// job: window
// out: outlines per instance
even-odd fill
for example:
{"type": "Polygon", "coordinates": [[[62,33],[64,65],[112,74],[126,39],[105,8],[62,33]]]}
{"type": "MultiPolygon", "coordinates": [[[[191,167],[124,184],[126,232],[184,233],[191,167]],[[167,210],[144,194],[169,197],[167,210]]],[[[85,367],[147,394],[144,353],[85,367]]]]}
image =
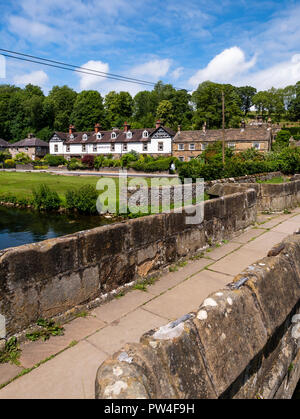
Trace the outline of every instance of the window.
{"type": "Polygon", "coordinates": [[[130,131],[128,131],[126,135],[127,140],[128,139],[131,139],[132,137],[132,132],[130,131]]]}
{"type": "Polygon", "coordinates": [[[72,134],[70,134],[69,138],[72,139],[74,139],[74,135],[72,134]]]}
{"type": "Polygon", "coordinates": [[[82,139],[84,141],[86,141],[88,138],[87,134],[83,134],[82,139]]]}
{"type": "Polygon", "coordinates": [[[28,151],[28,147],[25,147],[25,150],[28,151]]]}
{"type": "Polygon", "coordinates": [[[201,149],[202,151],[206,150],[207,146],[207,144],[203,143],[201,145],[201,149]]]}
{"type": "Polygon", "coordinates": [[[149,134],[147,130],[146,129],[143,133],[143,138],[148,138],[149,134]]]}
{"type": "Polygon", "coordinates": [[[97,133],[96,137],[98,140],[102,138],[102,137],[101,133],[97,133]]]}
{"type": "Polygon", "coordinates": [[[127,144],[123,144],[123,151],[127,151],[128,147],[127,148],[127,144]]]}
{"type": "Polygon", "coordinates": [[[178,144],[178,150],[184,150],[184,144],[178,144]]]}
{"type": "Polygon", "coordinates": [[[189,161],[193,160],[195,157],[194,156],[190,156],[189,159],[189,161]]]}
{"type": "Polygon", "coordinates": [[[163,142],[159,142],[158,145],[158,151],[163,151],[163,142]]]}
{"type": "Polygon", "coordinates": [[[116,139],[116,137],[117,137],[115,132],[112,132],[111,135],[111,139],[116,139]]]}
{"type": "Polygon", "coordinates": [[[148,151],[148,145],[149,144],[145,143],[143,145],[143,151],[148,151]]]}
{"type": "Polygon", "coordinates": [[[111,144],[110,149],[111,151],[115,151],[115,144],[111,144]]]}
{"type": "Polygon", "coordinates": [[[54,146],[54,152],[58,152],[58,146],[56,143],[54,146]]]}
{"type": "Polygon", "coordinates": [[[86,152],[86,145],[82,145],[82,152],[86,152]]]}
{"type": "Polygon", "coordinates": [[[228,145],[228,148],[235,149],[236,145],[235,143],[228,143],[227,147],[228,145]]]}
{"type": "Polygon", "coordinates": [[[184,162],[184,157],[183,156],[179,156],[178,159],[182,162],[184,162]]]}
{"type": "Polygon", "coordinates": [[[189,150],[195,150],[195,144],[189,144],[189,150]]]}
{"type": "Polygon", "coordinates": [[[66,151],[69,152],[70,152],[70,145],[67,145],[66,147],[66,151]]]}
{"type": "Polygon", "coordinates": [[[93,152],[97,152],[97,144],[94,144],[93,147],[93,152]]]}
{"type": "Polygon", "coordinates": [[[260,143],[253,143],[253,148],[254,148],[258,150],[260,149],[260,143]]]}

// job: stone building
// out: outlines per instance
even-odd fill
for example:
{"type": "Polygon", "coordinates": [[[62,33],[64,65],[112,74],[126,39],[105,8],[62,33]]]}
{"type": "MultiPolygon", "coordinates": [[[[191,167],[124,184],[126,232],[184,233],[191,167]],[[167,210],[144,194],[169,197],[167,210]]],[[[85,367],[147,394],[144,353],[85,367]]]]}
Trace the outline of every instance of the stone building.
{"type": "Polygon", "coordinates": [[[4,140],[0,138],[0,152],[1,152],[9,148],[10,144],[4,140]]]}
{"type": "MultiPolygon", "coordinates": [[[[198,156],[206,149],[208,145],[223,140],[223,132],[221,129],[213,130],[207,130],[205,123],[202,130],[186,131],[181,131],[179,125],[178,130],[173,140],[172,154],[180,160],[183,161],[189,161],[198,156]]],[[[262,126],[257,125],[253,126],[248,126],[243,121],[240,128],[225,129],[225,146],[231,148],[236,152],[240,152],[250,148],[254,148],[262,152],[270,151],[273,137],[272,133],[272,129],[270,125],[262,126]]]]}
{"type": "Polygon", "coordinates": [[[44,157],[45,155],[49,153],[49,144],[37,138],[32,134],[28,134],[28,138],[22,140],[15,143],[9,143],[9,151],[13,158],[19,153],[23,152],[29,156],[33,160],[44,157]]]}
{"type": "Polygon", "coordinates": [[[107,155],[111,154],[115,158],[119,158],[123,155],[131,151],[135,151],[141,154],[147,154],[155,156],[170,156],[172,152],[172,141],[175,134],[172,130],[161,125],[161,121],[157,121],[155,128],[131,129],[130,125],[125,122],[122,130],[117,128],[107,131],[102,130],[100,124],[95,124],[94,131],[88,132],[76,132],[74,126],[70,125],[68,133],[60,132],[55,132],[52,136],[49,143],[50,147],[50,154],[57,155],[61,155],[68,159],[72,157],[82,157],[87,154],[92,155],[107,155]]]}

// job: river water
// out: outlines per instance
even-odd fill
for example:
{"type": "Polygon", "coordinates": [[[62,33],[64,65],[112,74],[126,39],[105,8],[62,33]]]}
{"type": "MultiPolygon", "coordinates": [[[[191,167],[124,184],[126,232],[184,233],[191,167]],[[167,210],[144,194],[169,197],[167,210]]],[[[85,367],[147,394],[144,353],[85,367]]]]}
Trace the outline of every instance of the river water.
{"type": "Polygon", "coordinates": [[[0,250],[7,248],[40,241],[65,235],[107,224],[113,223],[113,219],[108,219],[102,216],[80,216],[52,213],[45,213],[21,209],[0,207],[0,250]]]}

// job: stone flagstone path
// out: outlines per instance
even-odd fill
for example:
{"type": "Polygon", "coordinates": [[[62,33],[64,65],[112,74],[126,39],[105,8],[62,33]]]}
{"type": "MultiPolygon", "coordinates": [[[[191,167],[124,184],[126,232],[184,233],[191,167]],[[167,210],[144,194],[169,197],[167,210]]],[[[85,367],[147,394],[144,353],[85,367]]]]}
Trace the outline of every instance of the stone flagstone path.
{"type": "Polygon", "coordinates": [[[97,369],[102,362],[128,342],[138,342],[141,335],[147,331],[165,324],[189,312],[197,310],[202,301],[211,293],[223,287],[249,265],[265,256],[271,248],[285,237],[300,228],[300,207],[286,214],[259,215],[256,226],[237,236],[228,243],[207,250],[201,258],[190,260],[176,271],[162,275],[154,284],[148,285],[146,291],[134,289],[128,292],[121,298],[116,298],[89,312],[87,316],[77,318],[64,325],[65,335],[52,337],[47,341],[27,342],[21,345],[22,353],[20,359],[21,366],[9,364],[0,364],[0,386],[11,381],[0,390],[0,399],[9,398],[94,398],[94,384],[97,369]],[[13,379],[21,373],[20,377],[13,379]]]}

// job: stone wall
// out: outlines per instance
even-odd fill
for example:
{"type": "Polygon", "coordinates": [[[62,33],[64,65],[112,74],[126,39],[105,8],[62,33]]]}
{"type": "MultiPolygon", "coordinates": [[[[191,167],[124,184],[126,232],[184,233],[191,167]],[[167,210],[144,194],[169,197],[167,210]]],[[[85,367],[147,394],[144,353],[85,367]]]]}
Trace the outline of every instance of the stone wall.
{"type": "Polygon", "coordinates": [[[244,398],[256,399],[291,398],[300,376],[300,235],[293,235],[288,238],[267,257],[247,269],[223,289],[210,295],[201,305],[197,312],[190,313],[175,321],[143,335],[138,344],[128,344],[101,365],[97,373],[95,391],[96,398],[144,398],[148,399],[171,398],[187,399],[244,398]]]}
{"type": "Polygon", "coordinates": [[[257,197],[257,210],[262,211],[279,212],[287,209],[296,207],[300,205],[300,179],[284,183],[278,184],[265,184],[261,183],[245,184],[216,184],[207,190],[208,193],[213,196],[226,196],[227,194],[231,194],[237,191],[247,190],[248,188],[252,188],[256,191],[257,197]]]}
{"type": "Polygon", "coordinates": [[[188,206],[182,214],[179,210],[173,212],[143,217],[120,223],[112,224],[54,239],[0,251],[0,314],[4,316],[7,336],[17,333],[32,325],[40,318],[50,318],[65,312],[80,304],[86,303],[141,277],[146,277],[176,261],[191,255],[215,241],[229,239],[236,231],[243,230],[256,221],[256,193],[250,190],[207,201],[196,208],[204,210],[204,220],[195,224],[186,224],[186,215],[190,216],[188,206]]]}

